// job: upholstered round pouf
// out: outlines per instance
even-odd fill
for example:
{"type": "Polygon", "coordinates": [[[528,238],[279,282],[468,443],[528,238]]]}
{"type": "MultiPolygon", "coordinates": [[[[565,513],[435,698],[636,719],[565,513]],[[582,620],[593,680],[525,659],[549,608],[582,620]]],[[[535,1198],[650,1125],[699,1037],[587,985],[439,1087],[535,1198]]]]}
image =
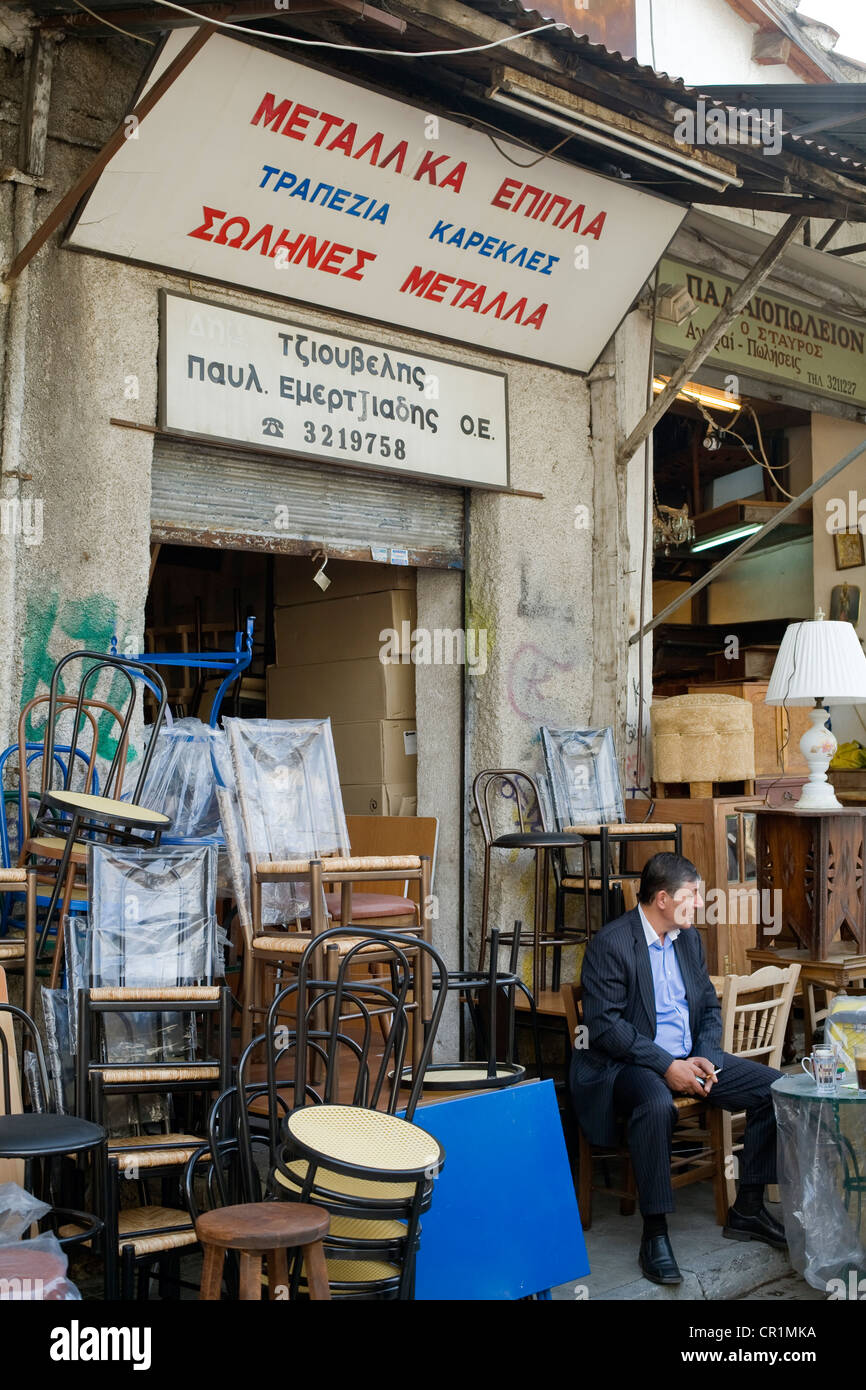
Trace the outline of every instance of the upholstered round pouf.
{"type": "Polygon", "coordinates": [[[755,778],[755,760],[753,714],[751,703],[735,696],[715,693],[689,694],[671,697],[653,704],[650,711],[653,745],[653,774],[656,782],[728,782],[755,778]]]}

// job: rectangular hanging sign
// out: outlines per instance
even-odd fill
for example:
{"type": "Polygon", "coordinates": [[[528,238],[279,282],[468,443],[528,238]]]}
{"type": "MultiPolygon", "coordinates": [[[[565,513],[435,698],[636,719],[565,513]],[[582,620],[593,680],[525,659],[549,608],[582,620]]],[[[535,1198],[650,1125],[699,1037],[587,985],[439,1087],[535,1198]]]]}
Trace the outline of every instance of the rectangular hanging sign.
{"type": "MultiPolygon", "coordinates": [[[[588,371],[622,319],[685,215],[686,208],[555,159],[533,160],[523,147],[236,39],[213,35],[112,158],[77,216],[64,244],[399,326],[484,349],[580,371],[588,371]]],[[[190,31],[169,35],[149,78],[152,83],[181,50],[190,31]]]]}

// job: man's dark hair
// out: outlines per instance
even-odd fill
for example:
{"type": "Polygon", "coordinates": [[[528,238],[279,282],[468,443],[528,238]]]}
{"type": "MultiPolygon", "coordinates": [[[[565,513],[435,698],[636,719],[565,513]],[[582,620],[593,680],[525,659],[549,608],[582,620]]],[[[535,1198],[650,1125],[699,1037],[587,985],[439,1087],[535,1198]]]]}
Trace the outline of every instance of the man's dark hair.
{"type": "Polygon", "coordinates": [[[647,861],[642,870],[638,895],[639,903],[649,905],[661,890],[673,895],[683,884],[700,880],[700,873],[694,864],[683,856],[663,851],[654,855],[647,861]]]}

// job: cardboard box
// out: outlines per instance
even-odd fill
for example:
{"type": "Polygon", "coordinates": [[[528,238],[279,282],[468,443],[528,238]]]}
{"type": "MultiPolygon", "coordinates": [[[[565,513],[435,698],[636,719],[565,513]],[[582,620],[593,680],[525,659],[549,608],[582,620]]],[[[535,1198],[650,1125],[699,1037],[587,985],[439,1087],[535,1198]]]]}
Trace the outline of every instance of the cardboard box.
{"type": "Polygon", "coordinates": [[[313,603],[276,608],[274,617],[277,665],[295,667],[333,661],[353,661],[378,655],[382,646],[381,631],[393,630],[398,637],[390,649],[395,656],[411,649],[411,632],[415,627],[416,599],[413,591],[393,590],[338,599],[326,605],[313,603]]]}
{"type": "Polygon", "coordinates": [[[376,657],[358,661],[328,662],[315,665],[292,667],[270,666],[267,673],[268,717],[277,719],[314,718],[330,717],[333,723],[341,724],[388,719],[413,719],[415,712],[415,668],[413,664],[384,664],[376,657]]]}
{"type": "Polygon", "coordinates": [[[414,720],[382,720],[332,725],[333,734],[340,780],[348,784],[369,784],[373,783],[402,784],[415,781],[417,766],[417,736],[414,720]]]}
{"type": "Polygon", "coordinates": [[[415,782],[404,785],[341,785],[344,811],[350,815],[360,815],[373,814],[397,816],[413,816],[417,814],[417,792],[415,782]]]}
{"type": "Polygon", "coordinates": [[[274,602],[276,606],[316,603],[357,595],[388,590],[415,590],[416,570],[404,566],[330,559],[327,563],[326,574],[332,581],[327,590],[322,591],[313,582],[313,576],[321,566],[321,560],[313,561],[311,556],[276,556],[274,562],[274,602]]]}

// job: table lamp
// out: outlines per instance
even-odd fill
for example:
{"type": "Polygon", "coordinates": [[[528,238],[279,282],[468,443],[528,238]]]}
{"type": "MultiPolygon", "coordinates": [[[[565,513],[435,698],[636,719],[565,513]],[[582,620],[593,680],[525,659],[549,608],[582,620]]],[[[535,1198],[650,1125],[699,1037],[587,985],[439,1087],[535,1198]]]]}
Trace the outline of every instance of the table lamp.
{"type": "Polygon", "coordinates": [[[828,621],[819,607],[814,621],[790,624],[785,632],[768,686],[765,703],[777,706],[814,706],[810,713],[811,726],[801,738],[799,746],[811,772],[795,807],[806,810],[843,810],[827,778],[827,769],[837,750],[837,739],[825,725],[829,712],[823,702],[851,704],[866,702],[866,659],[853,625],[846,621],[828,621]]]}

